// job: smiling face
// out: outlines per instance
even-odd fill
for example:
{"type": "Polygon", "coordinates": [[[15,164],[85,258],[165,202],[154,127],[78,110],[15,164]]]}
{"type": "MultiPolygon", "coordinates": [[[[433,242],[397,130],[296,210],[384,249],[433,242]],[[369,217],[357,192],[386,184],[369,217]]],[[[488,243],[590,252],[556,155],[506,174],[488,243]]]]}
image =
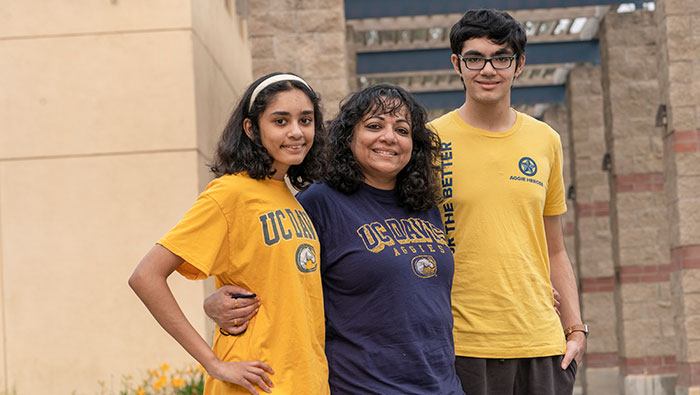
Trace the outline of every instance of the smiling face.
{"type": "Polygon", "coordinates": [[[377,114],[371,113],[365,114],[355,126],[350,147],[364,177],[364,182],[373,187],[389,191],[395,187],[397,176],[410,160],[413,146],[411,124],[405,107],[401,107],[396,111],[392,113],[377,114]]]}
{"type": "MultiPolygon", "coordinates": [[[[297,88],[277,93],[272,99],[258,119],[261,141],[268,153],[274,160],[272,167],[275,171],[273,179],[282,180],[290,166],[301,164],[312,145],[315,131],[314,126],[314,108],[312,102],[304,92],[297,88]]],[[[244,128],[247,135],[252,139],[252,123],[251,119],[244,119],[244,128]]]]}
{"type": "MultiPolygon", "coordinates": [[[[510,93],[514,78],[521,73],[525,59],[522,55],[517,61],[513,61],[510,67],[506,69],[494,69],[490,61],[480,70],[469,70],[457,55],[453,54],[452,59],[453,67],[461,76],[466,87],[467,101],[474,101],[481,104],[497,104],[510,106],[510,93]]],[[[506,45],[497,45],[486,37],[470,39],[464,42],[461,53],[462,57],[479,57],[488,58],[514,55],[513,50],[506,45]]]]}

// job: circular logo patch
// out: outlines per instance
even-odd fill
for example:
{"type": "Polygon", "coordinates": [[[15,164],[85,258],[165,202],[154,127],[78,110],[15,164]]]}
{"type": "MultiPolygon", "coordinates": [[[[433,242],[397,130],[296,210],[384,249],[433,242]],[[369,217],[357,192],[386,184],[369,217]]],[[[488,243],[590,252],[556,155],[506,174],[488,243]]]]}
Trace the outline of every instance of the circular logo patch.
{"type": "Polygon", "coordinates": [[[316,270],[318,265],[317,262],[316,253],[314,247],[308,244],[304,243],[299,245],[296,252],[296,264],[299,270],[303,272],[312,272],[316,270]]]}
{"type": "Polygon", "coordinates": [[[528,157],[524,157],[520,159],[519,164],[519,169],[524,175],[529,176],[534,176],[537,172],[537,166],[534,160],[528,157]]]}
{"type": "Polygon", "coordinates": [[[416,274],[418,277],[425,278],[436,276],[437,272],[437,267],[435,259],[429,255],[420,255],[413,258],[411,262],[414,274],[416,274]]]}

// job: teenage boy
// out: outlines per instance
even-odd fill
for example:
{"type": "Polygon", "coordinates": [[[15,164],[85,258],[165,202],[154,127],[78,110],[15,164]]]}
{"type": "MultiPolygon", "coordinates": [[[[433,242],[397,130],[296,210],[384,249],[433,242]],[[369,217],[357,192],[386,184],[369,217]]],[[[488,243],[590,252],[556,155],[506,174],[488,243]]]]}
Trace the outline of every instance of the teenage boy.
{"type": "Polygon", "coordinates": [[[448,239],[455,254],[455,271],[452,294],[456,367],[466,393],[470,395],[518,394],[559,395],[572,393],[576,370],[586,349],[587,328],[581,321],[576,281],[564,245],[560,216],[566,209],[562,172],[562,149],[559,135],[547,125],[511,108],[511,88],[514,80],[522,72],[525,59],[526,34],[521,24],[506,13],[494,10],[470,10],[453,26],[450,36],[452,65],[465,85],[465,102],[461,107],[440,117],[429,124],[442,138],[442,180],[444,200],[441,209],[448,239]],[[552,285],[561,293],[560,318],[553,308],[552,285]]]}

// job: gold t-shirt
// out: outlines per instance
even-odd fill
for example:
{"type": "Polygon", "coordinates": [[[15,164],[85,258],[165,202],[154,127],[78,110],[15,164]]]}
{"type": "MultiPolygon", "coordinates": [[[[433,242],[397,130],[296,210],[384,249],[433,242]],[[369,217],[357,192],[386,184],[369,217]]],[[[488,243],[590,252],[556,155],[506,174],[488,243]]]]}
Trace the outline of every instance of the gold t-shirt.
{"type": "MultiPolygon", "coordinates": [[[[270,376],[274,384],[273,394],[328,394],[328,369],[324,350],[325,336],[323,302],[320,274],[320,248],[316,232],[307,214],[290,192],[284,182],[270,179],[254,180],[245,173],[223,176],[212,181],[180,222],[157,242],[186,261],[176,270],[187,278],[199,280],[214,275],[217,288],[225,284],[239,285],[259,296],[262,303],[258,313],[251,321],[245,333],[239,336],[223,336],[216,330],[213,351],[222,361],[237,361],[260,360],[270,365],[276,374],[270,376]]],[[[208,378],[205,387],[205,394],[250,394],[243,387],[208,378]]]]}
{"type": "Polygon", "coordinates": [[[454,319],[454,338],[456,355],[483,358],[526,358],[565,354],[565,341],[561,325],[553,306],[549,261],[543,217],[562,214],[566,209],[562,172],[562,149],[559,135],[546,124],[519,112],[513,128],[497,133],[474,128],[461,119],[455,110],[428,124],[442,138],[442,191],[445,199],[440,208],[448,242],[455,254],[455,272],[452,290],[452,307],[454,319]]]}

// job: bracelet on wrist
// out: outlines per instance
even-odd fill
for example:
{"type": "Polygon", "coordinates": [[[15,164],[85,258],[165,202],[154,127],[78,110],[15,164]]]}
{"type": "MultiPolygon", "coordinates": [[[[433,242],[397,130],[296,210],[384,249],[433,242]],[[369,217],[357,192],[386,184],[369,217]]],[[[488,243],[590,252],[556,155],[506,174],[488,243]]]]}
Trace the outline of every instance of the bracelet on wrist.
{"type": "Polygon", "coordinates": [[[570,335],[575,332],[580,332],[584,333],[585,337],[587,338],[589,331],[588,325],[586,324],[580,324],[578,325],[573,325],[568,327],[564,330],[565,338],[567,338],[568,340],[569,335],[570,335]]]}

